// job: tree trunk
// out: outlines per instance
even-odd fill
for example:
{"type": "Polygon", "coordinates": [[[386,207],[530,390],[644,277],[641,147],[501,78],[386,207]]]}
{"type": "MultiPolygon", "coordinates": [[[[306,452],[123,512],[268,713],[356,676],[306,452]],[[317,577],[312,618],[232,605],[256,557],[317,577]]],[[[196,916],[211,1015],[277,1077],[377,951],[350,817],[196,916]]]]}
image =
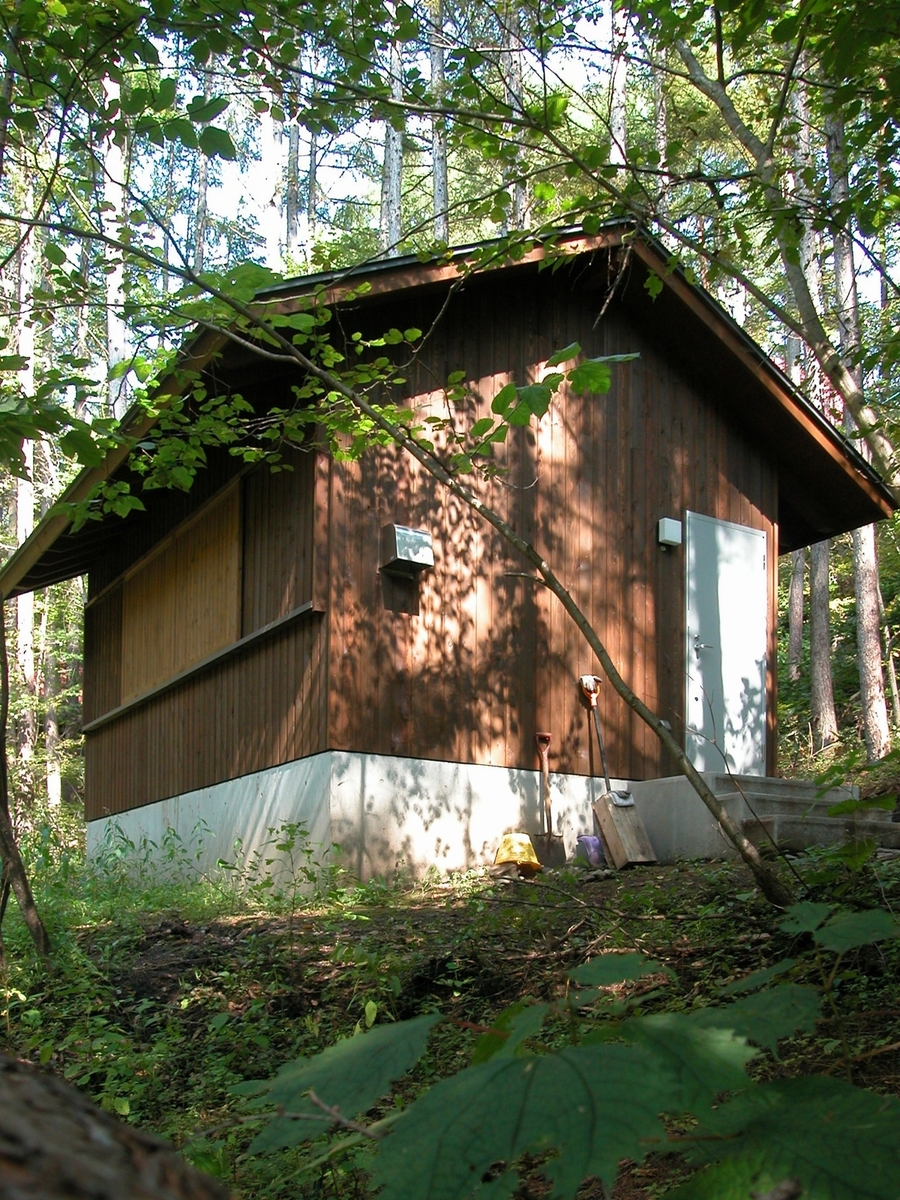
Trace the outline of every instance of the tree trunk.
{"type": "Polygon", "coordinates": [[[317,234],[318,178],[318,132],[311,129],[308,167],[307,190],[307,200],[306,204],[308,232],[308,253],[313,249],[317,234]]]}
{"type": "MultiPolygon", "coordinates": [[[[30,592],[16,599],[16,656],[24,694],[21,720],[18,727],[18,756],[26,765],[32,759],[37,742],[36,679],[34,644],[34,595],[30,592]]],[[[33,232],[22,244],[18,258],[18,311],[16,325],[17,352],[28,360],[27,368],[19,373],[18,381],[25,400],[33,398],[35,390],[35,335],[32,321],[32,294],[35,282],[35,236],[33,232]]],[[[16,480],[16,545],[21,545],[32,533],[35,521],[34,458],[34,441],[24,441],[22,447],[24,475],[16,480]]],[[[26,212],[31,210],[31,188],[26,186],[26,212]]]]}
{"type": "MultiPolygon", "coordinates": [[[[868,761],[878,761],[890,750],[890,735],[883,675],[878,604],[879,583],[874,526],[853,531],[853,555],[857,618],[857,644],[863,726],[868,761]]],[[[846,224],[837,226],[834,233],[834,272],[840,349],[862,395],[862,374],[858,363],[861,345],[857,289],[851,229],[846,224]]],[[[839,115],[831,115],[825,120],[832,206],[839,211],[849,199],[849,183],[845,153],[843,123],[839,115]]],[[[855,426],[848,409],[846,422],[854,432],[855,426]]]]}
{"type": "Polygon", "coordinates": [[[810,617],[811,701],[813,747],[816,752],[826,749],[837,741],[838,729],[834,700],[830,658],[831,648],[829,603],[830,599],[829,572],[829,542],[825,540],[810,547],[810,617]]]}
{"type": "MultiPolygon", "coordinates": [[[[655,147],[659,160],[659,168],[661,172],[667,171],[668,141],[668,126],[667,103],[665,87],[665,75],[666,57],[665,50],[661,50],[660,69],[653,69],[654,131],[655,147]]],[[[668,186],[669,182],[667,174],[662,173],[660,177],[660,182],[656,202],[656,211],[663,222],[669,218],[668,186]]]]}
{"type": "Polygon", "coordinates": [[[29,881],[18,847],[10,815],[7,752],[9,701],[9,667],[6,636],[5,606],[0,600],[0,855],[3,861],[4,892],[7,881],[17,900],[24,920],[39,953],[45,956],[50,953],[50,941],[35,904],[29,881]]]}
{"type": "MultiPolygon", "coordinates": [[[[432,120],[433,215],[435,240],[445,244],[449,243],[449,197],[448,174],[448,150],[446,120],[438,114],[432,120]]],[[[431,88],[436,102],[443,105],[445,90],[444,32],[444,15],[443,0],[434,0],[431,18],[433,22],[430,37],[431,88]]]]}
{"type": "MultiPolygon", "coordinates": [[[[205,241],[208,223],[208,196],[209,158],[201,152],[198,159],[197,192],[195,211],[193,270],[197,273],[204,271],[205,255],[205,241]]],[[[211,70],[204,71],[203,100],[208,103],[212,95],[212,77],[211,70]]]]}
{"type": "Polygon", "coordinates": [[[627,161],[627,85],[628,63],[627,53],[629,12],[624,5],[613,3],[611,11],[611,43],[612,63],[610,87],[610,136],[611,140],[609,160],[611,164],[624,168],[627,161]]]}
{"type": "MultiPolygon", "coordinates": [[[[402,200],[403,126],[400,116],[394,116],[393,120],[399,123],[397,128],[390,120],[385,122],[380,224],[382,258],[397,256],[402,233],[402,200]]],[[[389,49],[389,72],[391,96],[396,100],[402,100],[402,63],[399,43],[392,39],[389,49]]]]}
{"type": "Polygon", "coordinates": [[[788,657],[788,679],[793,682],[799,681],[801,674],[804,604],[804,593],[806,554],[805,548],[791,553],[791,573],[788,610],[789,626],[788,657]]]}
{"type": "MultiPolygon", "coordinates": [[[[123,416],[130,402],[131,395],[125,374],[112,378],[112,371],[131,357],[128,332],[124,317],[125,291],[125,276],[121,253],[108,246],[105,251],[107,263],[106,272],[106,317],[108,381],[107,400],[109,413],[119,419],[123,416]]],[[[111,137],[106,143],[103,153],[103,192],[106,209],[103,220],[105,230],[114,237],[120,237],[126,204],[125,186],[127,175],[126,149],[111,137]]],[[[104,78],[103,85],[104,97],[108,107],[118,106],[120,98],[119,83],[104,78]]]]}
{"type": "Polygon", "coordinates": [[[291,121],[288,131],[288,150],[286,170],[285,209],[286,228],[285,233],[285,247],[287,255],[293,255],[297,244],[299,229],[299,215],[300,211],[299,190],[300,128],[296,121],[291,121]]]}
{"type": "MultiPolygon", "coordinates": [[[[523,114],[523,46],[518,8],[514,3],[504,8],[501,38],[506,97],[509,107],[517,117],[523,114]]],[[[519,144],[515,154],[513,172],[511,201],[506,231],[519,231],[525,228],[528,214],[527,187],[523,177],[524,169],[522,148],[519,144]]],[[[517,141],[522,137],[519,128],[514,128],[510,136],[517,141]]]]}

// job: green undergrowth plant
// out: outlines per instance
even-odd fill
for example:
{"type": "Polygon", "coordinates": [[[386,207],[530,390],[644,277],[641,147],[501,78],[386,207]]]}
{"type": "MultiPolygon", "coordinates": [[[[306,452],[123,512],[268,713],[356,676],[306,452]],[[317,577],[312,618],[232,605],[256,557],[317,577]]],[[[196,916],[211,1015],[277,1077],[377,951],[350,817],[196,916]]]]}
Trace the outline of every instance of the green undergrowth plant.
{"type": "Polygon", "coordinates": [[[249,1104],[248,1122],[260,1124],[249,1153],[261,1155],[307,1146],[298,1174],[336,1161],[367,1169],[381,1200],[452,1200],[509,1195],[518,1187],[523,1166],[543,1174],[552,1197],[573,1198],[589,1176],[612,1188],[623,1158],[639,1163],[652,1154],[677,1153],[697,1172],[668,1195],[677,1200],[748,1200],[794,1180],[792,1194],[813,1200],[894,1199],[900,1194],[900,1100],[853,1086],[853,1058],[835,997],[849,958],[863,947],[880,946],[900,936],[900,922],[883,908],[854,911],[805,900],[787,910],[778,928],[796,945],[796,953],[720,988],[716,1004],[685,1011],[642,1013],[650,994],[665,991],[673,972],[639,952],[604,953],[570,970],[566,995],[557,1001],[518,1001],[481,1029],[467,1064],[402,1105],[394,1105],[373,1120],[364,1118],[420,1060],[445,1020],[437,1011],[387,1025],[366,1020],[367,1028],[316,1055],[289,1062],[272,1078],[236,1088],[249,1104]],[[771,1078],[764,1065],[777,1057],[781,1039],[811,1033],[824,1013],[834,1019],[840,1051],[832,1074],[771,1078]],[[629,995],[637,982],[645,987],[638,999],[629,995]]]}

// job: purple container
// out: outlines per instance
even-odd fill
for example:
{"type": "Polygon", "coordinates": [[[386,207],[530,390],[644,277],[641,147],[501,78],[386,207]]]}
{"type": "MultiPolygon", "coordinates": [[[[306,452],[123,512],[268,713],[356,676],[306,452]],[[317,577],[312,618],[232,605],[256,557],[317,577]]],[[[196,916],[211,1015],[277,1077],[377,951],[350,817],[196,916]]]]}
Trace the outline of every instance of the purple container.
{"type": "Polygon", "coordinates": [[[595,835],[579,835],[576,840],[575,859],[586,860],[591,867],[601,867],[606,865],[606,860],[601,839],[595,835]]]}

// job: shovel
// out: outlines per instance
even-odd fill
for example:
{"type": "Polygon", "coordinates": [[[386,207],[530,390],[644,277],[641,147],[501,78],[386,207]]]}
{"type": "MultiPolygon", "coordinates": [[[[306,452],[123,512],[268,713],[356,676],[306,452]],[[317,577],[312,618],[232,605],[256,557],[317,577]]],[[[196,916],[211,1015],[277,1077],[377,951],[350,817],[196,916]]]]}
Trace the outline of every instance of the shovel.
{"type": "Polygon", "coordinates": [[[566,853],[562,836],[553,833],[549,775],[549,748],[552,737],[549,733],[538,732],[534,734],[541,765],[541,796],[544,831],[532,838],[536,853],[542,866],[552,868],[564,865],[566,861],[566,853]]]}
{"type": "Polygon", "coordinates": [[[657,860],[642,822],[637,814],[633,797],[629,792],[612,789],[605,749],[598,713],[598,678],[592,675],[581,675],[579,683],[592,712],[596,731],[606,792],[591,805],[599,825],[605,849],[615,868],[638,863],[655,863],[657,860]]]}

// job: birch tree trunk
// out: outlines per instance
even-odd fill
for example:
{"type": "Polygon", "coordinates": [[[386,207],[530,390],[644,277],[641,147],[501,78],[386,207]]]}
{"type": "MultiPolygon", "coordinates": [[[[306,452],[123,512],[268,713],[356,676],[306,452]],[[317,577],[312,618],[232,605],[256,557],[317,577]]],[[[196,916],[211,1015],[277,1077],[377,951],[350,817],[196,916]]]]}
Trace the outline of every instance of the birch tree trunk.
{"type": "MultiPolygon", "coordinates": [[[[507,104],[517,117],[523,114],[523,47],[519,14],[516,4],[510,4],[504,11],[501,41],[507,104]]],[[[526,226],[528,216],[527,187],[523,177],[524,167],[521,145],[516,152],[514,162],[510,209],[505,232],[522,230],[526,226]]],[[[517,128],[512,135],[515,139],[521,136],[517,128]]]]}
{"type": "MultiPolygon", "coordinates": [[[[881,636],[878,599],[879,583],[874,524],[852,532],[857,624],[857,648],[863,728],[868,762],[878,761],[890,750],[890,738],[881,654],[881,636]]],[[[840,348],[862,394],[862,374],[858,364],[861,342],[856,278],[851,229],[846,224],[836,226],[834,232],[834,272],[840,348]]],[[[839,115],[830,115],[825,122],[832,204],[838,211],[849,200],[849,181],[844,146],[843,122],[839,115]]],[[[851,432],[856,428],[848,408],[845,421],[851,432]]]]}
{"type": "MultiPolygon", "coordinates": [[[[390,120],[385,123],[380,222],[381,257],[392,257],[397,255],[402,234],[402,199],[403,127],[399,117],[395,115],[394,120],[401,123],[396,129],[390,120]]],[[[396,100],[402,100],[402,63],[399,43],[392,39],[389,50],[389,72],[391,96],[396,100]]]]}
{"type": "Polygon", "coordinates": [[[296,121],[291,121],[288,131],[288,149],[286,169],[285,206],[285,247],[287,255],[293,255],[296,248],[299,231],[300,198],[299,179],[300,139],[300,128],[296,121]]]}
{"type": "MultiPolygon", "coordinates": [[[[197,174],[197,192],[195,212],[193,270],[198,273],[204,271],[205,257],[205,242],[208,224],[208,200],[209,158],[200,151],[198,159],[197,174]]],[[[211,70],[204,71],[203,100],[208,103],[212,95],[212,79],[211,70]]]]}
{"type": "MultiPolygon", "coordinates": [[[[121,255],[112,248],[106,248],[106,317],[108,382],[107,401],[110,414],[119,418],[123,416],[130,402],[130,391],[125,374],[113,379],[112,371],[130,358],[129,337],[124,317],[125,291],[125,274],[121,255]]],[[[114,237],[120,237],[126,201],[125,185],[127,176],[126,148],[111,137],[103,149],[103,191],[106,208],[104,223],[106,230],[114,237]]],[[[107,107],[118,108],[121,91],[117,82],[105,78],[103,88],[107,107]]]]}
{"type": "MultiPolygon", "coordinates": [[[[653,70],[654,130],[655,147],[659,160],[660,171],[665,172],[667,168],[668,144],[668,127],[667,102],[665,88],[665,75],[666,57],[665,50],[661,50],[660,68],[653,70]]],[[[662,172],[656,203],[656,210],[663,222],[669,218],[668,176],[662,172]]]]}
{"type": "MultiPolygon", "coordinates": [[[[34,594],[29,592],[16,598],[16,652],[18,669],[22,682],[25,703],[18,729],[18,756],[24,765],[29,764],[34,754],[37,740],[37,718],[36,707],[37,687],[34,646],[34,594]]],[[[18,284],[16,334],[17,353],[27,359],[28,365],[19,375],[19,383],[25,398],[33,397],[35,389],[35,335],[32,320],[32,294],[35,282],[35,238],[33,233],[22,243],[18,258],[18,284]]],[[[22,448],[25,475],[16,480],[16,531],[17,545],[21,545],[32,533],[35,521],[34,460],[34,441],[24,441],[22,448]]],[[[31,211],[31,187],[26,189],[26,211],[31,211]]]]}
{"type": "MultiPolygon", "coordinates": [[[[432,120],[433,217],[434,239],[445,244],[449,243],[449,200],[447,132],[445,119],[438,114],[432,120]]],[[[443,104],[445,92],[444,27],[444,13],[443,0],[433,0],[431,19],[432,23],[429,42],[432,92],[437,103],[443,104]]]]}
{"type": "Polygon", "coordinates": [[[627,7],[613,3],[611,11],[611,21],[612,61],[610,88],[610,135],[611,139],[609,160],[611,164],[624,168],[627,160],[627,127],[626,114],[628,61],[627,57],[628,35],[628,12],[627,7]]]}
{"type": "Polygon", "coordinates": [[[811,699],[813,746],[816,753],[834,744],[838,735],[830,657],[831,651],[829,600],[829,542],[825,540],[810,546],[810,618],[811,699]]]}
{"type": "Polygon", "coordinates": [[[801,674],[804,604],[804,592],[806,557],[805,548],[791,553],[791,571],[788,612],[789,626],[788,655],[788,679],[793,682],[799,681],[801,674]]]}

